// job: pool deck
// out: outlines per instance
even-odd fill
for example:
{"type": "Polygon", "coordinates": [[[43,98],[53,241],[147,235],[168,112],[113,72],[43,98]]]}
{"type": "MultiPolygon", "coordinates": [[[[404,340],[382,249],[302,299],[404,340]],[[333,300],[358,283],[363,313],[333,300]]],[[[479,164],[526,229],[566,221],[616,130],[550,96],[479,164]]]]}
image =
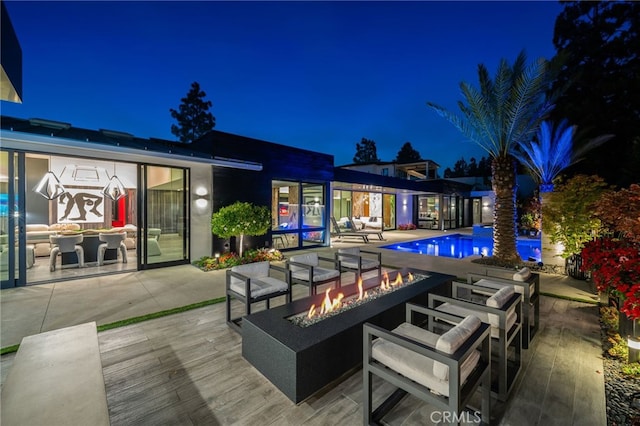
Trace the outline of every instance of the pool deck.
{"type": "MultiPolygon", "coordinates": [[[[190,311],[99,333],[101,352],[111,424],[265,424],[282,425],[361,424],[361,374],[352,375],[332,389],[298,405],[291,403],[241,357],[241,337],[224,323],[224,303],[190,311]]],[[[541,329],[532,347],[525,352],[523,372],[513,396],[507,403],[494,406],[495,424],[561,424],[606,425],[603,370],[595,294],[586,282],[555,275],[541,274],[542,294],[551,294],[589,302],[583,303],[543,296],[541,307],[541,329]]],[[[94,321],[99,325],[225,296],[225,271],[203,272],[189,264],[181,266],[4,290],[0,292],[0,347],[18,344],[23,337],[69,326],[94,321]]],[[[399,252],[378,247],[390,242],[415,240],[443,234],[435,231],[385,231],[386,241],[378,243],[336,242],[330,247],[311,250],[329,254],[338,248],[356,245],[382,253],[383,264],[442,272],[463,278],[467,272],[480,271],[484,268],[468,259],[454,259],[399,252]]],[[[393,425],[429,424],[430,407],[409,397],[386,422],[393,425]]],[[[0,384],[4,383],[15,354],[0,357],[0,384]]],[[[307,291],[303,288],[295,288],[295,299],[307,291]]],[[[300,252],[286,252],[287,257],[300,252]]],[[[382,385],[378,392],[388,389],[382,385]]]]}

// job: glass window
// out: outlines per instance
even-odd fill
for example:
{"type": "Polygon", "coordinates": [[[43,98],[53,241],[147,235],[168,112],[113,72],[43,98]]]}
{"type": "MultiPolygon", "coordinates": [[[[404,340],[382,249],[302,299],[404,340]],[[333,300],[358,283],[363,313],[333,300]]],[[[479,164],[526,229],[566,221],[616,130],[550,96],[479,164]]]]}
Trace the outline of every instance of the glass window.
{"type": "Polygon", "coordinates": [[[321,184],[305,183],[273,180],[272,185],[272,247],[277,248],[299,248],[303,246],[311,246],[324,244],[325,240],[324,229],[326,225],[325,186],[321,184]]]}
{"type": "Polygon", "coordinates": [[[303,199],[302,214],[303,221],[302,226],[304,228],[311,228],[324,227],[325,221],[324,185],[309,184],[303,183],[302,186],[303,199]]]}
{"type": "Polygon", "coordinates": [[[299,186],[297,182],[277,181],[272,181],[272,230],[278,230],[299,229],[299,186]]]}

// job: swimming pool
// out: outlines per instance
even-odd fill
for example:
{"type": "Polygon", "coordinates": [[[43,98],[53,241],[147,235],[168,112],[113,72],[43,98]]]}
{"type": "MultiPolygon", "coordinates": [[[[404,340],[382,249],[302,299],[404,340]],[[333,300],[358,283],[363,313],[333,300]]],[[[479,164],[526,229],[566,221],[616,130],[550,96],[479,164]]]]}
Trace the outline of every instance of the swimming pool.
{"type": "MultiPolygon", "coordinates": [[[[434,256],[438,256],[454,258],[462,258],[473,255],[478,255],[491,256],[493,249],[493,238],[472,237],[468,235],[456,234],[442,236],[414,241],[400,243],[396,243],[381,247],[388,249],[434,256]]],[[[520,256],[524,260],[530,260],[541,261],[541,241],[538,239],[519,239],[517,242],[517,250],[520,256]]]]}

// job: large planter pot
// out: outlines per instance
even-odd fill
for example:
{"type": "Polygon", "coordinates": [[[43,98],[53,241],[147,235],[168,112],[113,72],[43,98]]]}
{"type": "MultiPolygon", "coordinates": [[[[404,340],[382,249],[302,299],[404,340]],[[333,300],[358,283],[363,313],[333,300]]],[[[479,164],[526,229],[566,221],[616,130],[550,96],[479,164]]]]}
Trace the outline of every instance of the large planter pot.
{"type": "Polygon", "coordinates": [[[565,273],[573,278],[581,280],[586,280],[588,277],[588,272],[582,271],[582,258],[580,254],[576,254],[571,256],[565,260],[565,273]]]}

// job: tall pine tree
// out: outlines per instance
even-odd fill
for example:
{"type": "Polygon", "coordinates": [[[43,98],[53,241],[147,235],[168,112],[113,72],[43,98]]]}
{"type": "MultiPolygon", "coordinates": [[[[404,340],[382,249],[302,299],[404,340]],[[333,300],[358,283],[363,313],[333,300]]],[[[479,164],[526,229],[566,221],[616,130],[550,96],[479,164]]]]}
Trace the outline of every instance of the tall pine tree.
{"type": "Polygon", "coordinates": [[[171,133],[177,136],[182,143],[190,143],[196,140],[212,130],[215,126],[215,117],[208,111],[212,106],[212,102],[204,100],[206,93],[201,90],[198,82],[192,82],[191,88],[186,97],[182,98],[178,111],[170,109],[172,118],[177,119],[178,125],[172,124],[171,129],[171,133]]]}
{"type": "Polygon", "coordinates": [[[640,2],[624,1],[563,1],[564,9],[556,20],[553,41],[558,53],[566,58],[556,82],[557,87],[568,86],[551,113],[552,121],[557,122],[566,119],[584,132],[584,141],[605,134],[614,134],[614,139],[586,154],[584,160],[571,167],[572,173],[595,174],[605,178],[608,183],[625,186],[638,181],[638,165],[640,161],[640,57],[640,2]]]}
{"type": "Polygon", "coordinates": [[[421,156],[419,152],[413,148],[410,142],[406,142],[401,148],[399,152],[397,153],[396,162],[401,164],[404,163],[409,163],[421,161],[421,156]]]}
{"type": "Polygon", "coordinates": [[[356,144],[356,153],[352,161],[357,164],[364,164],[378,162],[381,160],[377,156],[377,151],[375,141],[362,138],[361,142],[356,144]]]}

